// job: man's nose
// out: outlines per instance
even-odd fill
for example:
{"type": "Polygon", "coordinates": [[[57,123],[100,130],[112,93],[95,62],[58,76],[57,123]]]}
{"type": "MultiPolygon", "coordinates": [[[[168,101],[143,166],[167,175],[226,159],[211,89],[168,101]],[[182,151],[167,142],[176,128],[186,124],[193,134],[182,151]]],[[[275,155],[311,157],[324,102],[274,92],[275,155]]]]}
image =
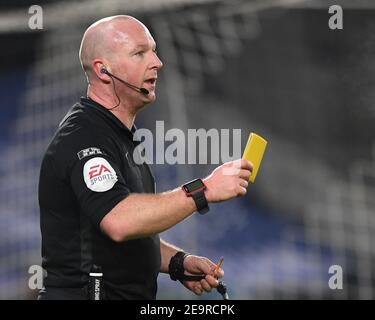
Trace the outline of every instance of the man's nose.
{"type": "Polygon", "coordinates": [[[151,68],[153,69],[157,69],[157,70],[163,67],[163,64],[159,57],[158,57],[156,53],[154,53],[154,58],[152,62],[151,68]]]}

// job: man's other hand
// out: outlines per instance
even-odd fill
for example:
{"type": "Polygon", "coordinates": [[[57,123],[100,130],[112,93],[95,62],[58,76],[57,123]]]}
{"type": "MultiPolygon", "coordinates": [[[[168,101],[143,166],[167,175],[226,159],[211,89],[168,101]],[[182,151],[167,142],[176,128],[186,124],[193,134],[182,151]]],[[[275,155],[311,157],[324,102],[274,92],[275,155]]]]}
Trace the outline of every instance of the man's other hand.
{"type": "Polygon", "coordinates": [[[200,275],[204,274],[205,278],[199,281],[183,281],[184,286],[196,294],[200,295],[204,292],[211,292],[212,289],[217,287],[219,283],[218,279],[224,277],[224,269],[219,268],[218,272],[215,272],[216,265],[212,261],[207,258],[193,255],[188,255],[184,261],[185,274],[194,275],[200,275]]]}

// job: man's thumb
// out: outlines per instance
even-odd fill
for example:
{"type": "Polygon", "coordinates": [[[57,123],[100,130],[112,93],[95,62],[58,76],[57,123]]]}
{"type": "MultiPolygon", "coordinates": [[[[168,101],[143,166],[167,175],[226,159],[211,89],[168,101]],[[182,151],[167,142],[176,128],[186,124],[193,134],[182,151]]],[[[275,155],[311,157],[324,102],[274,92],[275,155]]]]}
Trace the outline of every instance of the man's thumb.
{"type": "Polygon", "coordinates": [[[210,268],[210,264],[204,259],[200,259],[199,262],[199,267],[202,272],[202,273],[207,274],[212,274],[214,269],[210,268]]]}

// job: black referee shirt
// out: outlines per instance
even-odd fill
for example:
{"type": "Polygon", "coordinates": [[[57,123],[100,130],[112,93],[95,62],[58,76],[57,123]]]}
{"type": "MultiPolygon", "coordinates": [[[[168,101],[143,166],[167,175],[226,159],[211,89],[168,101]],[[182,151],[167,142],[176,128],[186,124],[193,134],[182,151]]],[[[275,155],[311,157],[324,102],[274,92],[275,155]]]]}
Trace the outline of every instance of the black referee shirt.
{"type": "Polygon", "coordinates": [[[87,98],[81,98],[80,103],[75,104],[64,118],[47,150],[42,163],[39,185],[39,197],[42,239],[42,266],[48,272],[43,284],[47,288],[83,288],[87,285],[89,273],[93,263],[102,267],[105,293],[108,299],[156,299],[157,279],[161,261],[159,235],[117,243],[113,241],[101,231],[99,225],[103,217],[114,207],[131,193],[155,193],[154,178],[147,164],[137,165],[133,159],[133,152],[138,143],[133,138],[135,127],[130,130],[108,110],[99,104],[87,98]]]}

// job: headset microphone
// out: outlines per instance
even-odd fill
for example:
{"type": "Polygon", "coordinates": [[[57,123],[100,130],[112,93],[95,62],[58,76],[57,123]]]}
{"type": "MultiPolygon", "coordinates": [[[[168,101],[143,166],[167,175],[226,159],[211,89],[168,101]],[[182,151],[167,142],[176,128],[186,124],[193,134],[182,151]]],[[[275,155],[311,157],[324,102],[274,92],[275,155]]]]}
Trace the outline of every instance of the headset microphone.
{"type": "Polygon", "coordinates": [[[149,94],[149,90],[146,90],[148,89],[142,87],[138,87],[127,82],[119,78],[111,73],[105,68],[101,68],[100,71],[101,73],[106,74],[111,77],[112,77],[126,85],[134,90],[135,90],[145,95],[147,95],[149,94]]]}

